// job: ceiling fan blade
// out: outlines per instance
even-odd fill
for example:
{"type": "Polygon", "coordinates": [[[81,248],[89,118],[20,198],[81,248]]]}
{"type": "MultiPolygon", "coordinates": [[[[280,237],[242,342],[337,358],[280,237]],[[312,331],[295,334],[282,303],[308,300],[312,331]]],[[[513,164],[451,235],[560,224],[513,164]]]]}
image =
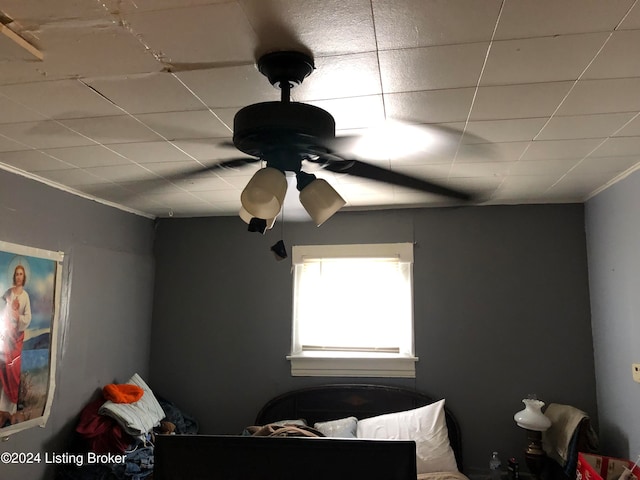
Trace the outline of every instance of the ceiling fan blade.
{"type": "Polygon", "coordinates": [[[474,196],[469,193],[449,188],[439,184],[380,167],[375,165],[357,160],[345,159],[341,160],[327,159],[324,169],[338,173],[343,173],[404,187],[466,201],[472,200],[474,196]]]}
{"type": "MultiPolygon", "coordinates": [[[[213,173],[218,170],[240,168],[262,160],[258,158],[246,157],[238,157],[208,166],[201,166],[188,170],[156,177],[128,181],[126,186],[119,190],[117,194],[117,199],[112,199],[117,201],[127,200],[142,195],[149,194],[172,183],[191,180],[209,173],[213,173]]],[[[113,185],[109,185],[105,187],[93,187],[85,193],[100,196],[111,196],[114,189],[113,185]]]]}

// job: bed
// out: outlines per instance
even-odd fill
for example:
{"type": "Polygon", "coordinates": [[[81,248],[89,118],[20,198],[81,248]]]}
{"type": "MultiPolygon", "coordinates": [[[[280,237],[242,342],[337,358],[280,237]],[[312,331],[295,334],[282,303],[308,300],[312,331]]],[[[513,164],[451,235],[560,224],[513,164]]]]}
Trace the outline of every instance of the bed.
{"type": "Polygon", "coordinates": [[[442,400],[436,400],[415,390],[392,386],[365,384],[331,384],[304,388],[284,393],[268,401],[259,411],[252,426],[301,422],[322,434],[323,438],[257,437],[246,435],[230,436],[209,435],[157,437],[156,444],[154,479],[165,480],[184,477],[186,471],[177,465],[189,464],[189,478],[212,478],[212,465],[216,467],[215,478],[243,478],[237,472],[243,468],[244,477],[253,479],[324,478],[357,480],[384,479],[469,480],[463,474],[463,460],[460,430],[457,420],[442,400]],[[443,429],[446,445],[434,447],[433,451],[447,447],[451,455],[448,463],[438,463],[440,457],[427,458],[433,453],[429,449],[421,455],[421,439],[414,441],[395,434],[385,438],[389,429],[404,428],[406,422],[413,422],[418,418],[429,418],[428,430],[439,422],[447,427],[443,429]],[[357,420],[353,438],[343,438],[351,435],[324,436],[338,422],[342,426],[347,419],[357,420]],[[439,420],[428,416],[438,410],[439,420]],[[397,466],[397,473],[391,474],[390,465],[397,466]],[[329,474],[328,464],[332,466],[333,471],[329,474]]]}

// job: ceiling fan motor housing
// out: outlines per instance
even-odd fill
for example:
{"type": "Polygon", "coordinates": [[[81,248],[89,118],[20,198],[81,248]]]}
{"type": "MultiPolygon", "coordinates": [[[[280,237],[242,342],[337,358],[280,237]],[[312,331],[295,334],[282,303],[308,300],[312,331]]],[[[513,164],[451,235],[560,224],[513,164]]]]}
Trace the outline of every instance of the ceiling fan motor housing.
{"type": "Polygon", "coordinates": [[[324,139],[335,139],[335,120],[329,113],[320,108],[302,103],[264,102],[247,106],[238,111],[234,119],[234,128],[233,143],[238,149],[246,154],[262,158],[277,150],[294,150],[305,154],[307,148],[321,146],[324,139]]]}

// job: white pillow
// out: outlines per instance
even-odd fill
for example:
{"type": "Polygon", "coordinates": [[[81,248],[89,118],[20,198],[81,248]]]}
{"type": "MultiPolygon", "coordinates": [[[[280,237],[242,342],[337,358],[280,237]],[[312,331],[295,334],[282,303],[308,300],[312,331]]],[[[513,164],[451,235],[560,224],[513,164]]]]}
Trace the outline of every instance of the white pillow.
{"type": "Polygon", "coordinates": [[[444,399],[426,406],[411,410],[383,415],[366,419],[359,420],[357,424],[357,437],[365,439],[385,439],[412,440],[416,441],[417,473],[424,473],[444,471],[458,471],[454,453],[449,443],[448,430],[446,424],[444,406],[444,399]]]}
{"type": "Polygon", "coordinates": [[[155,397],[152,391],[136,372],[127,383],[136,385],[144,390],[143,396],[138,401],[131,403],[115,403],[108,400],[99,408],[99,414],[109,416],[115,419],[123,428],[127,433],[133,436],[140,436],[151,431],[165,417],[165,413],[155,397]]]}

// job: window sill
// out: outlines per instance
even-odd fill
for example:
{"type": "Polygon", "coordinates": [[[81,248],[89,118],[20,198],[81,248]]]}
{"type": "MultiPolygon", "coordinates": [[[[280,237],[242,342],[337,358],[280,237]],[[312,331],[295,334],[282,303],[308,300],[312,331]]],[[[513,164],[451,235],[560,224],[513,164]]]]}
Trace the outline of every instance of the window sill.
{"type": "Polygon", "coordinates": [[[357,354],[338,354],[326,352],[314,352],[313,354],[305,353],[286,356],[291,362],[291,376],[324,376],[347,377],[382,377],[415,378],[415,363],[419,358],[411,356],[373,354],[369,355],[357,354]]]}

